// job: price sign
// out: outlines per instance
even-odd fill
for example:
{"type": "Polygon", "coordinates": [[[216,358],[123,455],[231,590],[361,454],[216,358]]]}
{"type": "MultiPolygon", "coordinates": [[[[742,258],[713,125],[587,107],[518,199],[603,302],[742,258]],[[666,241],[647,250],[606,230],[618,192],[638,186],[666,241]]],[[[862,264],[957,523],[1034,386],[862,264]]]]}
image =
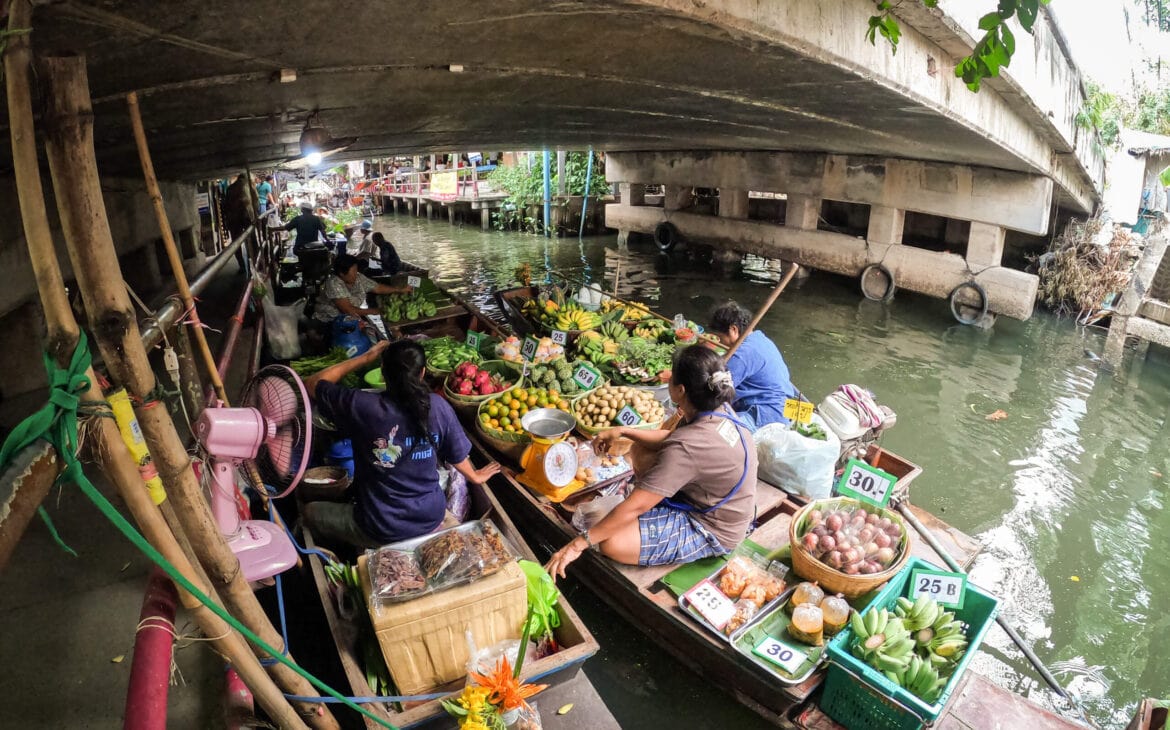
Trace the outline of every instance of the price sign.
{"type": "Polygon", "coordinates": [[[575,383],[583,390],[588,390],[593,388],[597,383],[601,377],[601,373],[588,364],[582,363],[574,372],[572,377],[575,383]]]}
{"type": "Polygon", "coordinates": [[[540,343],[534,338],[530,337],[526,337],[522,344],[521,353],[523,358],[530,361],[534,359],[540,343]]]}
{"type": "Polygon", "coordinates": [[[965,596],[966,574],[926,569],[915,569],[912,573],[910,579],[910,592],[908,597],[913,600],[922,595],[932,598],[945,608],[962,609],[965,596]]]}
{"type": "Polygon", "coordinates": [[[806,662],[808,658],[804,651],[788,645],[783,642],[771,637],[765,637],[760,643],[753,648],[753,653],[769,662],[774,664],[791,675],[795,675],[798,669],[806,662]]]}
{"type": "Polygon", "coordinates": [[[796,399],[786,399],[783,412],[785,418],[799,423],[806,424],[810,422],[815,407],[813,403],[796,399]]]}
{"type": "Polygon", "coordinates": [[[891,496],[897,479],[893,475],[871,466],[857,459],[850,459],[836,487],[838,493],[876,506],[885,507],[891,496]]]}
{"type": "Polygon", "coordinates": [[[551,339],[553,343],[563,346],[567,344],[567,332],[560,330],[553,330],[551,334],[551,339]]]}
{"type": "Polygon", "coordinates": [[[642,422],[643,420],[639,413],[631,406],[627,405],[620,410],[614,420],[621,425],[631,427],[636,426],[642,422]]]}
{"type": "Polygon", "coordinates": [[[408,286],[412,288],[416,288],[420,287],[422,282],[420,277],[411,275],[407,277],[407,282],[408,286]]]}
{"type": "Polygon", "coordinates": [[[466,345],[478,351],[484,334],[476,331],[468,330],[465,341],[466,345]]]}
{"type": "Polygon", "coordinates": [[[722,631],[735,613],[734,602],[721,592],[709,579],[705,579],[684,594],[688,604],[695,608],[703,618],[718,630],[722,631]]]}

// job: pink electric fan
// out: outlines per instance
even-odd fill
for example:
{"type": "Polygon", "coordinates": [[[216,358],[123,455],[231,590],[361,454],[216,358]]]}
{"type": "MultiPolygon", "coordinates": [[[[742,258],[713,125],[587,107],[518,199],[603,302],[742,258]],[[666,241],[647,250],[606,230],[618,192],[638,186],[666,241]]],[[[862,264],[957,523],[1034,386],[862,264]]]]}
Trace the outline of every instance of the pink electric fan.
{"type": "Polygon", "coordinates": [[[253,465],[264,483],[282,497],[290,493],[299,482],[307,465],[311,448],[311,414],[308,395],[302,382],[292,369],[274,364],[260,370],[247,386],[243,396],[243,407],[205,409],[195,424],[195,433],[209,456],[211,475],[211,509],[218,526],[241,565],[245,578],[251,582],[269,578],[295,565],[297,558],[296,549],[282,527],[266,520],[241,520],[236,505],[236,467],[253,465]]]}

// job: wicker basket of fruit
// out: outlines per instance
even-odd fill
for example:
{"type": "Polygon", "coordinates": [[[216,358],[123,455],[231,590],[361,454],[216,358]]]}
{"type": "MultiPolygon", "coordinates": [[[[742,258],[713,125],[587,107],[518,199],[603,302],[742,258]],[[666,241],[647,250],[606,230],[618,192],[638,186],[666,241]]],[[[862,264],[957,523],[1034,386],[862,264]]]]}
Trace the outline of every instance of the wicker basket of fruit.
{"type": "Polygon", "coordinates": [[[524,380],[502,361],[494,360],[476,364],[470,361],[459,364],[445,380],[443,387],[443,395],[453,406],[459,416],[467,420],[475,417],[480,404],[503,392],[517,387],[524,380]]]}
{"type": "Polygon", "coordinates": [[[521,425],[521,420],[529,410],[539,408],[555,408],[570,412],[570,402],[554,390],[529,387],[517,387],[494,396],[479,405],[476,420],[477,431],[484,441],[501,455],[517,463],[526,448],[532,441],[521,425]]]}
{"type": "Polygon", "coordinates": [[[660,427],[664,419],[664,406],[654,399],[651,393],[628,386],[607,385],[574,399],[572,411],[577,423],[577,431],[586,437],[591,438],[608,429],[619,425],[619,415],[627,408],[631,409],[639,420],[625,425],[636,428],[656,429],[660,427]]]}
{"type": "Polygon", "coordinates": [[[841,497],[812,502],[797,512],[789,526],[793,568],[800,577],[816,582],[830,593],[840,593],[849,598],[859,597],[886,582],[904,566],[910,556],[911,538],[901,517],[893,511],[865,504],[855,499],[841,497]]]}

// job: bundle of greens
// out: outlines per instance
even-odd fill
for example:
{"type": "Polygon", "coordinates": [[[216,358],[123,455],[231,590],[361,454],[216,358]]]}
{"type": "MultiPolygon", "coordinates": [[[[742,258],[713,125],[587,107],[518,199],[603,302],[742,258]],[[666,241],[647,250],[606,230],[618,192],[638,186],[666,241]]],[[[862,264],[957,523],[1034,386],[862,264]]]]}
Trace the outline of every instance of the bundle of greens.
{"type": "MultiPolygon", "coordinates": [[[[306,357],[291,361],[288,366],[299,376],[303,378],[313,375],[331,366],[349,359],[344,349],[336,347],[324,355],[313,357],[306,357]]],[[[347,388],[356,388],[361,387],[362,382],[360,373],[351,372],[339,382],[347,388]]]]}
{"type": "Polygon", "coordinates": [[[672,365],[674,346],[652,342],[640,337],[631,337],[621,343],[615,358],[615,368],[618,379],[631,384],[640,384],[654,382],[664,382],[668,379],[672,365]]]}

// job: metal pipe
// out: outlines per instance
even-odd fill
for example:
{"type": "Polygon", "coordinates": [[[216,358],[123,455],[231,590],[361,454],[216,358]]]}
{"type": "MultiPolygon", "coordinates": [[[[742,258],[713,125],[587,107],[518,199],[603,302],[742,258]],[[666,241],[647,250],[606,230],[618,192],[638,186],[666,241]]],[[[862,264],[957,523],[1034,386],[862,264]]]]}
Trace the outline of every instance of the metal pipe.
{"type": "MultiPolygon", "coordinates": [[[[1002,614],[997,614],[996,620],[1045,681],[1058,695],[1067,700],[1079,709],[1079,705],[1060,684],[1019,634],[1007,623],[1002,614]]],[[[900,502],[897,507],[903,516],[953,571],[960,573],[966,573],[934,536],[926,526],[922,524],[912,512],[906,502],[900,502]]]]}
{"type": "MultiPolygon", "coordinates": [[[[246,312],[253,286],[253,281],[250,277],[243,290],[234,314],[230,319],[230,323],[225,334],[216,366],[219,377],[222,381],[231,362],[233,353],[243,326],[243,319],[246,312]]],[[[209,388],[205,395],[205,399],[211,404],[211,399],[215,394],[214,388],[209,388]]]]}
{"type": "Polygon", "coordinates": [[[264,331],[264,320],[262,316],[258,316],[255,323],[248,369],[248,380],[250,381],[259,369],[261,360],[264,331]]]}
{"type": "MultiPolygon", "coordinates": [[[[583,230],[585,225],[587,209],[588,199],[590,192],[591,177],[593,164],[593,159],[594,155],[591,145],[588,150],[587,170],[579,230],[579,241],[583,236],[583,230]]],[[[616,289],[616,279],[615,281],[615,291],[616,289]]]]}
{"type": "MultiPolygon", "coordinates": [[[[162,340],[164,331],[170,328],[180,317],[184,311],[182,303],[173,294],[157,311],[155,317],[147,322],[141,333],[144,348],[151,349],[162,340]]],[[[190,293],[195,297],[202,292],[254,231],[254,226],[250,225],[245,231],[218,254],[189,284],[190,293]]]]}
{"type": "Polygon", "coordinates": [[[543,152],[543,196],[544,232],[546,238],[551,236],[550,230],[551,220],[551,181],[550,158],[549,150],[546,148],[543,152]]]}

